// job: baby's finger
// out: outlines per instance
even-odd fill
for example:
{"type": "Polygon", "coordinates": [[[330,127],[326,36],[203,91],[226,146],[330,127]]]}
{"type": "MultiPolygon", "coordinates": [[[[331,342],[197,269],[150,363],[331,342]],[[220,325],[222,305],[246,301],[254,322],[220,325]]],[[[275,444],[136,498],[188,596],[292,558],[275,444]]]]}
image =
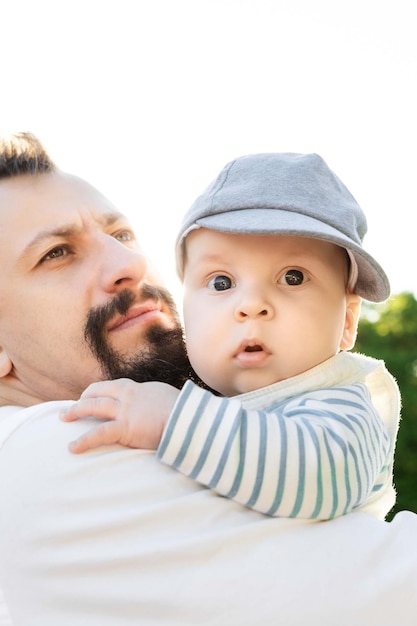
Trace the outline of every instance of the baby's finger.
{"type": "Polygon", "coordinates": [[[61,420],[68,422],[74,421],[80,418],[93,417],[100,419],[115,419],[120,408],[118,400],[110,397],[94,397],[92,398],[82,398],[60,414],[61,420]]]}
{"type": "Polygon", "coordinates": [[[69,450],[73,453],[78,454],[90,449],[112,444],[119,442],[121,433],[120,424],[117,422],[106,422],[91,430],[74,441],[69,444],[69,450]]]}

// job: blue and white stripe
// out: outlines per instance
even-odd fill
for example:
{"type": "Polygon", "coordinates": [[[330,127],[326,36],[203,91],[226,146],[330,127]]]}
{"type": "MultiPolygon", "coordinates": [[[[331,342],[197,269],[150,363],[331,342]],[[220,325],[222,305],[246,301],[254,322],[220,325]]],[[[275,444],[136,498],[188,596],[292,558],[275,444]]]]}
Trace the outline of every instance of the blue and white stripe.
{"type": "Polygon", "coordinates": [[[294,397],[284,399],[263,410],[245,409],[239,398],[220,398],[188,381],[171,416],[158,451],[161,460],[202,484],[257,511],[273,516],[319,520],[330,519],[358,509],[384,487],[391,487],[393,443],[380,416],[375,409],[367,386],[363,383],[310,391],[294,397]]]}

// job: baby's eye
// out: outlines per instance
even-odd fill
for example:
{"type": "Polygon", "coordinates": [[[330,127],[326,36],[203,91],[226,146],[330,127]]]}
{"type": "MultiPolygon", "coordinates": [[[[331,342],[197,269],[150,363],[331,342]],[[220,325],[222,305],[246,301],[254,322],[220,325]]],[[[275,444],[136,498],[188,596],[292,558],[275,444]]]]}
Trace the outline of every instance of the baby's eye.
{"type": "Polygon", "coordinates": [[[290,269],[280,278],[279,283],[284,284],[291,286],[295,286],[300,285],[307,281],[307,278],[301,270],[294,269],[290,269]]]}
{"type": "Polygon", "coordinates": [[[208,284],[208,288],[217,291],[224,291],[230,289],[235,286],[235,285],[231,278],[227,276],[223,275],[219,275],[211,279],[208,284]]]}

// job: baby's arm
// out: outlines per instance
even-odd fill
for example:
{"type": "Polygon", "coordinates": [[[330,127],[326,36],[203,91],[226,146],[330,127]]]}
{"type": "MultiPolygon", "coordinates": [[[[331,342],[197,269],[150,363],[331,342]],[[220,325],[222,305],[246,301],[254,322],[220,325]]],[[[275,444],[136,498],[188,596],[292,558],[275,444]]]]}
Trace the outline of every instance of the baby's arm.
{"type": "Polygon", "coordinates": [[[157,454],[162,461],[195,480],[244,505],[272,516],[317,519],[328,519],[345,514],[361,506],[380,485],[390,478],[390,442],[383,422],[369,403],[367,391],[360,384],[337,390],[323,390],[281,402],[266,410],[246,410],[238,398],[219,398],[187,381],[165,429],[157,454]]]}
{"type": "Polygon", "coordinates": [[[245,410],[238,398],[220,398],[188,381],[181,392],[163,383],[139,383],[123,380],[92,384],[63,418],[66,422],[90,415],[108,421],[71,444],[70,449],[74,452],[112,443],[148,449],[157,449],[157,456],[165,463],[223,495],[260,512],[275,516],[326,519],[345,514],[361,506],[375,489],[381,488],[391,473],[390,441],[383,423],[368,401],[366,391],[362,397],[361,385],[337,391],[336,398],[332,398],[332,390],[322,390],[311,394],[307,403],[301,398],[283,402],[267,410],[245,410]]]}
{"type": "Polygon", "coordinates": [[[61,419],[68,422],[91,416],[105,421],[70,444],[69,448],[74,453],[80,453],[95,447],[117,443],[128,447],[157,450],[164,429],[179,394],[179,390],[165,383],[156,382],[136,383],[128,379],[117,380],[94,383],[87,388],[81,396],[79,401],[61,415],[61,419]]]}

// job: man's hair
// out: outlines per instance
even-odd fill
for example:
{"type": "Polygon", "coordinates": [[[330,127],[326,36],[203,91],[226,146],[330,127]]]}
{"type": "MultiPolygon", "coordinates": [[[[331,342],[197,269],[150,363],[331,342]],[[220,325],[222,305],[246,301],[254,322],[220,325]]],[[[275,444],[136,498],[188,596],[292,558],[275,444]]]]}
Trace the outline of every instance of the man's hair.
{"type": "Polygon", "coordinates": [[[5,178],[9,178],[27,174],[35,175],[35,174],[51,172],[57,170],[56,166],[39,140],[31,133],[24,132],[14,134],[4,138],[0,138],[0,179],[5,178]]]}

